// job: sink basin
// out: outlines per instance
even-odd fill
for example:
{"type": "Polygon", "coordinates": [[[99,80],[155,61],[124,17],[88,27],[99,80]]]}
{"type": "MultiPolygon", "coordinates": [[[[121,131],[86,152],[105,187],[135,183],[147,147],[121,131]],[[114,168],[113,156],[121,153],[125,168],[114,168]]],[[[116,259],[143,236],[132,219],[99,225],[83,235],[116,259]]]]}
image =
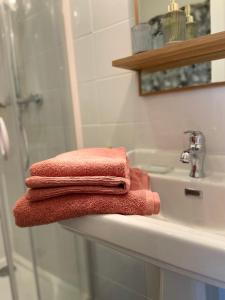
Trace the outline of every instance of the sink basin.
{"type": "Polygon", "coordinates": [[[161,200],[161,213],[157,216],[133,216],[111,215],[91,216],[63,221],[62,225],[66,228],[92,239],[105,242],[119,248],[125,249],[144,258],[152,260],[165,268],[179,270],[206,282],[225,288],[225,270],[224,266],[225,254],[225,162],[223,157],[207,157],[206,166],[206,178],[196,179],[189,177],[189,166],[183,165],[179,162],[179,153],[167,152],[152,150],[136,149],[128,153],[130,163],[134,167],[141,167],[150,173],[151,190],[159,192],[161,200]]]}
{"type": "Polygon", "coordinates": [[[203,228],[210,230],[224,231],[225,227],[225,175],[221,174],[215,174],[205,178],[196,180],[188,177],[188,173],[183,170],[175,169],[167,174],[163,175],[151,174],[151,187],[153,191],[157,191],[160,195],[161,201],[161,210],[160,217],[173,222],[179,222],[191,226],[203,228]]]}
{"type": "Polygon", "coordinates": [[[203,178],[197,179],[189,177],[189,165],[182,169],[185,166],[179,162],[179,156],[174,153],[166,153],[162,151],[158,153],[154,150],[150,151],[141,149],[129,152],[128,155],[130,162],[133,167],[138,167],[142,166],[142,168],[151,171],[153,166],[154,172],[149,173],[150,179],[151,189],[158,192],[160,194],[161,202],[161,209],[160,216],[155,217],[174,222],[179,222],[187,225],[208,228],[208,230],[213,230],[224,231],[225,227],[225,173],[212,171],[203,178]],[[157,168],[159,168],[159,173],[157,174],[157,168]],[[161,170],[165,170],[162,174],[161,170]],[[196,193],[200,195],[195,195],[196,193]]]}

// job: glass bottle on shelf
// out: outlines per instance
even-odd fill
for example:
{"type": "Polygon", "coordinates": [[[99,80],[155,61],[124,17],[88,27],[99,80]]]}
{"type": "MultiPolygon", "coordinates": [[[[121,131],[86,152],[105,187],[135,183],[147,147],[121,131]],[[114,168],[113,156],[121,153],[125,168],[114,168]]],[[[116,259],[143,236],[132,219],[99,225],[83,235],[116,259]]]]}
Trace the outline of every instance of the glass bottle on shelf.
{"type": "Polygon", "coordinates": [[[132,45],[133,53],[135,54],[150,50],[151,48],[152,50],[152,43],[151,28],[149,24],[147,23],[141,23],[132,27],[131,31],[132,33],[132,45]]]}
{"type": "Polygon", "coordinates": [[[168,43],[180,41],[185,40],[186,36],[186,18],[185,13],[184,11],[179,9],[179,5],[176,0],[170,0],[170,4],[168,6],[168,13],[163,16],[162,21],[162,25],[165,42],[168,43]]]}
{"type": "Polygon", "coordinates": [[[192,14],[191,13],[191,5],[187,5],[185,6],[186,20],[186,40],[195,38],[197,35],[197,25],[192,14]]]}

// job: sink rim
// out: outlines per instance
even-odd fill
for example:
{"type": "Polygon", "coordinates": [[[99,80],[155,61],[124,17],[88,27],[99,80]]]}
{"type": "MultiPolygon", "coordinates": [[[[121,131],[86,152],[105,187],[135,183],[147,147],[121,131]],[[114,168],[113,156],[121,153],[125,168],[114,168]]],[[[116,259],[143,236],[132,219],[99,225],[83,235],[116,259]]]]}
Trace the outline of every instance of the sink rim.
{"type": "Polygon", "coordinates": [[[98,216],[88,216],[80,218],[63,221],[61,223],[65,228],[92,239],[105,242],[138,255],[160,262],[196,275],[201,280],[208,280],[221,287],[225,288],[225,270],[224,266],[225,256],[225,234],[221,235],[198,228],[190,228],[189,226],[151,217],[141,216],[104,215],[98,216]]]}
{"type": "Polygon", "coordinates": [[[152,173],[148,172],[151,181],[151,178],[159,178],[171,180],[174,180],[191,184],[196,185],[207,185],[220,186],[224,186],[225,188],[225,173],[221,172],[212,172],[206,173],[206,176],[202,178],[194,178],[190,177],[186,170],[179,168],[174,168],[169,172],[164,174],[152,173]]]}
{"type": "MultiPolygon", "coordinates": [[[[152,159],[158,162],[159,166],[165,166],[165,159],[167,162],[167,167],[184,170],[186,170],[188,176],[190,169],[190,165],[182,164],[179,160],[181,152],[185,149],[180,149],[169,150],[153,148],[135,148],[128,151],[127,154],[132,166],[132,160],[139,158],[144,156],[147,158],[146,160],[152,159]]],[[[206,153],[205,164],[206,175],[208,176],[213,173],[221,173],[225,174],[225,155],[217,154],[206,153]]]]}
{"type": "MultiPolygon", "coordinates": [[[[67,229],[97,241],[102,241],[118,248],[124,249],[138,255],[149,259],[155,262],[160,262],[162,266],[167,265],[173,268],[178,269],[192,277],[195,277],[208,283],[216,285],[225,288],[225,270],[224,266],[225,256],[225,230],[215,229],[185,224],[178,222],[174,219],[167,219],[162,215],[150,217],[151,216],[125,216],[124,215],[106,215],[90,216],[62,221],[61,225],[67,229]]],[[[185,169],[176,166],[173,170],[166,174],[150,174],[150,178],[161,178],[175,181],[193,186],[220,186],[225,187],[225,172],[210,171],[207,177],[200,179],[194,179],[189,176],[189,167],[185,169]]],[[[140,149],[144,152],[155,154],[158,150],[140,149]]]]}

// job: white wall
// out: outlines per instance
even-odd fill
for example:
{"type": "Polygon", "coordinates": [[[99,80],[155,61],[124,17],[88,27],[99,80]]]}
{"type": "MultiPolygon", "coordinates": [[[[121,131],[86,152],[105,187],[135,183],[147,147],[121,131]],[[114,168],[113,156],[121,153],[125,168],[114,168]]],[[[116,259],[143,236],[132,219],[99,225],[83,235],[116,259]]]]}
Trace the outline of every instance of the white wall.
{"type": "MultiPolygon", "coordinates": [[[[210,88],[142,97],[138,96],[138,83],[136,74],[125,70],[112,68],[112,60],[132,54],[131,47],[130,26],[132,15],[130,10],[131,0],[73,0],[74,8],[71,13],[74,17],[74,40],[76,51],[78,81],[79,79],[79,93],[83,125],[83,130],[85,146],[125,146],[129,149],[141,147],[148,148],[154,148],[176,151],[178,161],[180,153],[184,148],[184,137],[183,132],[188,129],[194,129],[203,131],[206,137],[207,153],[225,155],[225,139],[221,138],[225,133],[225,103],[224,99],[225,93],[225,87],[210,88]]],[[[93,251],[95,290],[98,299],[110,299],[110,293],[114,295],[115,299],[144,299],[150,297],[143,286],[137,290],[138,278],[144,279],[143,262],[135,260],[120,254],[114,255],[110,249],[100,249],[95,246],[93,251]],[[101,268],[101,262],[110,261],[107,272],[101,268]],[[127,267],[121,268],[121,265],[125,266],[129,265],[137,271],[126,273],[127,267]],[[119,275],[115,280],[115,273],[119,275]],[[102,258],[98,262],[98,257],[102,258]]]]}
{"type": "Polygon", "coordinates": [[[130,8],[131,0],[119,0],[115,1],[107,0],[82,0],[74,2],[74,10],[78,15],[74,25],[76,33],[74,35],[77,59],[77,68],[79,83],[79,91],[82,113],[84,138],[86,146],[113,146],[124,145],[129,149],[137,147],[146,147],[180,151],[183,146],[183,131],[189,129],[202,130],[206,136],[208,153],[225,154],[225,139],[218,138],[218,131],[222,135],[225,130],[225,122],[223,116],[225,109],[224,95],[225,87],[209,88],[183,92],[178,92],[145,97],[138,97],[137,74],[120,69],[112,68],[111,64],[113,59],[123,57],[131,54],[130,24],[130,8]]]}

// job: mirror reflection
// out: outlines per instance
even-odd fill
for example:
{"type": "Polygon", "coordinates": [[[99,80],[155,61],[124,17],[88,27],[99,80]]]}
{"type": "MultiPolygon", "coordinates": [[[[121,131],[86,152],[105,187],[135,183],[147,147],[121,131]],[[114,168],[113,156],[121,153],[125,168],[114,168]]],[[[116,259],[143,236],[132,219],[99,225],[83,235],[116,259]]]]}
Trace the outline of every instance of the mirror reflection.
{"type": "MultiPolygon", "coordinates": [[[[221,31],[225,29],[225,0],[160,0],[156,1],[152,0],[134,0],[135,6],[135,24],[132,28],[132,37],[133,53],[135,54],[164,47],[168,47],[172,44],[221,31]],[[221,5],[224,6],[224,11],[221,11],[221,5]]],[[[225,65],[224,60],[203,63],[151,73],[143,70],[140,74],[140,90],[142,95],[159,92],[196,86],[202,86],[212,84],[225,82],[225,65]]]]}

